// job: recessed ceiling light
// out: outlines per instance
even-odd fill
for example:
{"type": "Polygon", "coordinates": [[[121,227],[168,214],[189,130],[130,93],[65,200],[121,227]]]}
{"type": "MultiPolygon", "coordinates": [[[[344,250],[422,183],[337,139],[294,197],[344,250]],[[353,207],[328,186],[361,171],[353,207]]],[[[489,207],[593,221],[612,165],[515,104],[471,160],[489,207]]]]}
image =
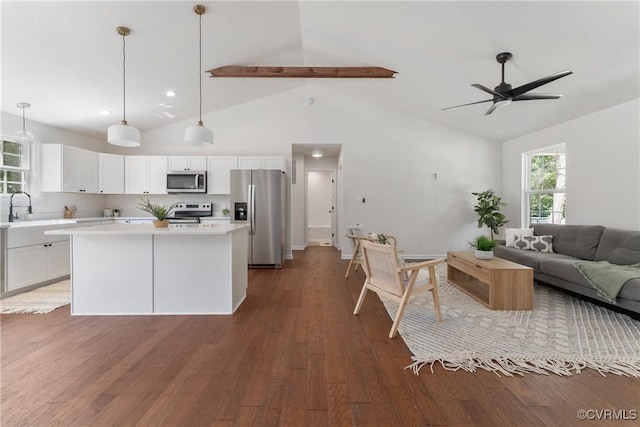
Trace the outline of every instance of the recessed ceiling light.
{"type": "Polygon", "coordinates": [[[316,148],[312,150],[312,157],[316,158],[320,158],[324,155],[323,154],[321,150],[316,148]]]}
{"type": "Polygon", "coordinates": [[[166,96],[168,97],[172,97],[176,96],[176,92],[172,90],[170,90],[166,92],[166,96]]]}
{"type": "Polygon", "coordinates": [[[108,110],[101,110],[100,113],[102,115],[108,115],[112,114],[112,111],[108,110]]]}

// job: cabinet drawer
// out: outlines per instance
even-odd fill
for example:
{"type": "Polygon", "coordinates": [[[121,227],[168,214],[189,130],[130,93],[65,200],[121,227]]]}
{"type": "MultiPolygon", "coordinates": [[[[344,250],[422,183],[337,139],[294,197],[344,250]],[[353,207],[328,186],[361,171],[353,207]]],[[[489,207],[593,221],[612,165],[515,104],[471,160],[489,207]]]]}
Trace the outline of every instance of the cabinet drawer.
{"type": "Polygon", "coordinates": [[[450,255],[449,264],[471,276],[476,278],[485,283],[490,283],[491,274],[489,270],[479,265],[461,258],[450,255]]]}
{"type": "Polygon", "coordinates": [[[35,226],[9,227],[7,231],[7,248],[14,248],[66,240],[69,240],[69,236],[63,235],[45,235],[44,232],[49,230],[69,228],[73,227],[77,224],[61,224],[57,225],[35,226]]]}

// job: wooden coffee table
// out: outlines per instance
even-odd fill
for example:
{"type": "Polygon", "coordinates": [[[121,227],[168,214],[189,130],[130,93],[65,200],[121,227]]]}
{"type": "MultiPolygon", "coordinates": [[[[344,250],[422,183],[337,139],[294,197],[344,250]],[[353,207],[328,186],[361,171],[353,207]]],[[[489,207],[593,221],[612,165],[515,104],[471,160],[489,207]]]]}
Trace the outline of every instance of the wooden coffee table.
{"type": "Polygon", "coordinates": [[[447,270],[448,280],[457,287],[492,310],[533,310],[533,269],[504,259],[496,258],[489,260],[482,260],[475,258],[473,252],[448,252],[447,261],[447,270]]]}

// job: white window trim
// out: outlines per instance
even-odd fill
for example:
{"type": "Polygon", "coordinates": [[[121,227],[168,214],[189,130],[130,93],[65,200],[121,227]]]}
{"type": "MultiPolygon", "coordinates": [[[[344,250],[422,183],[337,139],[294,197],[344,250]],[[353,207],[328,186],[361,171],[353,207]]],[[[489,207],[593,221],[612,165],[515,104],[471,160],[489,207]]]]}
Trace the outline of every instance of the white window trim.
{"type": "MultiPolygon", "coordinates": [[[[32,160],[33,142],[32,142],[21,145],[26,146],[26,152],[23,157],[22,167],[8,166],[0,165],[0,169],[7,171],[13,171],[24,172],[24,178],[23,191],[29,192],[32,172],[32,160]]],[[[0,135],[3,141],[10,141],[17,142],[13,136],[4,135],[0,135]]],[[[10,193],[0,193],[0,197],[10,197],[10,193]]]]}
{"type": "MultiPolygon", "coordinates": [[[[523,184],[521,201],[522,207],[521,222],[527,227],[531,224],[530,215],[529,196],[533,194],[546,194],[550,193],[555,194],[565,194],[565,201],[567,191],[566,187],[563,189],[531,190],[531,177],[530,171],[531,157],[537,154],[546,153],[558,150],[565,154],[565,161],[566,159],[566,143],[560,143],[529,151],[523,153],[522,158],[523,184]]],[[[565,163],[565,176],[567,169],[565,163]]]]}

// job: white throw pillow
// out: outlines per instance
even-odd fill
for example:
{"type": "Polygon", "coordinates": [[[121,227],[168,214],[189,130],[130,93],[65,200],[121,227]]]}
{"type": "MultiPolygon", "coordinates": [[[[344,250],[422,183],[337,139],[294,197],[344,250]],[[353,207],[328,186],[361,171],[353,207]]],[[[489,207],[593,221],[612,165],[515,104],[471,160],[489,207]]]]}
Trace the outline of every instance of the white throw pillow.
{"type": "Polygon", "coordinates": [[[514,247],[514,241],[516,236],[533,236],[533,228],[505,228],[505,238],[506,242],[505,246],[510,247],[514,247]]]}

